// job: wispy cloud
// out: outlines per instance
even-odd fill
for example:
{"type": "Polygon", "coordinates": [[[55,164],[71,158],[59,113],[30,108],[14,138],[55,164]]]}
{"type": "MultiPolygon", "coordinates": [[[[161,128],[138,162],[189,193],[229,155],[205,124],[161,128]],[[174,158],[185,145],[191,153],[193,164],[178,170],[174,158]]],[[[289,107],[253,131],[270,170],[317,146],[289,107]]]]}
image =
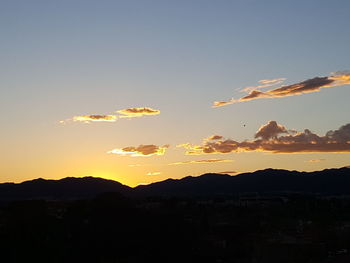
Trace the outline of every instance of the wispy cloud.
{"type": "Polygon", "coordinates": [[[216,163],[229,162],[233,162],[233,160],[216,159],[208,159],[204,160],[198,160],[186,161],[171,163],[168,165],[178,165],[191,164],[195,164],[212,163],[216,163]]]}
{"type": "Polygon", "coordinates": [[[327,88],[345,85],[350,85],[350,72],[339,72],[332,75],[324,77],[317,77],[313,78],[297,83],[289,85],[282,86],[278,88],[267,90],[269,91],[262,91],[258,89],[265,87],[269,87],[263,85],[269,85],[268,80],[266,84],[250,87],[242,89],[249,94],[239,99],[232,99],[225,101],[217,101],[213,103],[213,107],[219,107],[239,102],[241,102],[264,98],[278,98],[299,95],[306,93],[318,92],[322,88],[327,88]]]}
{"type": "Polygon", "coordinates": [[[124,109],[116,111],[117,115],[113,114],[109,115],[101,115],[97,114],[87,115],[80,115],[72,117],[72,118],[60,121],[61,124],[65,124],[69,122],[81,122],[89,124],[89,123],[94,122],[114,122],[121,118],[127,118],[140,117],[148,115],[156,115],[160,114],[160,110],[156,110],[151,108],[145,107],[142,107],[138,108],[132,108],[124,109]]]}
{"type": "Polygon", "coordinates": [[[121,116],[119,117],[121,118],[127,118],[140,117],[148,115],[156,115],[160,114],[160,111],[158,110],[147,107],[142,107],[144,108],[131,108],[120,110],[119,110],[116,112],[123,115],[121,116]]]}
{"type": "Polygon", "coordinates": [[[224,171],[220,172],[216,172],[219,174],[235,174],[238,172],[236,171],[224,171]]]}
{"type": "Polygon", "coordinates": [[[66,120],[64,121],[60,121],[60,123],[64,124],[70,121],[77,122],[91,123],[92,122],[113,122],[117,121],[118,117],[119,116],[113,115],[84,115],[82,116],[75,116],[71,119],[66,120]]]}
{"type": "Polygon", "coordinates": [[[272,79],[266,80],[268,79],[263,80],[259,80],[258,82],[264,85],[270,85],[270,86],[279,84],[286,80],[286,78],[275,78],[277,79],[272,79]]]}
{"type": "Polygon", "coordinates": [[[205,140],[219,140],[223,138],[223,136],[217,135],[213,135],[209,137],[205,140]]]}
{"type": "Polygon", "coordinates": [[[326,159],[312,159],[305,162],[313,163],[316,163],[326,161],[326,159]]]}
{"type": "Polygon", "coordinates": [[[239,91],[244,92],[248,93],[254,90],[266,88],[271,87],[282,83],[287,79],[285,78],[275,78],[277,79],[263,80],[258,81],[259,85],[253,86],[249,86],[244,88],[239,91]]]}
{"type": "Polygon", "coordinates": [[[154,145],[140,145],[136,147],[130,146],[131,147],[117,148],[112,150],[107,153],[110,153],[120,155],[135,157],[146,156],[160,155],[164,155],[167,148],[169,148],[169,145],[160,146],[154,145]]]}
{"type": "Polygon", "coordinates": [[[145,175],[151,176],[155,175],[159,175],[162,173],[160,172],[149,172],[145,175]]]}
{"type": "Polygon", "coordinates": [[[345,125],[336,130],[328,131],[324,136],[320,136],[306,129],[302,132],[297,132],[293,130],[289,130],[283,126],[274,121],[270,121],[259,129],[255,135],[255,140],[249,140],[241,142],[235,141],[231,139],[210,140],[204,139],[202,144],[200,145],[183,144],[178,146],[187,149],[186,155],[217,154],[221,154],[246,151],[261,151],[275,153],[295,153],[318,152],[329,152],[350,153],[350,124],[345,125]]]}
{"type": "Polygon", "coordinates": [[[212,106],[213,108],[220,107],[236,103],[238,101],[233,98],[229,99],[231,100],[223,101],[215,101],[212,106]]]}

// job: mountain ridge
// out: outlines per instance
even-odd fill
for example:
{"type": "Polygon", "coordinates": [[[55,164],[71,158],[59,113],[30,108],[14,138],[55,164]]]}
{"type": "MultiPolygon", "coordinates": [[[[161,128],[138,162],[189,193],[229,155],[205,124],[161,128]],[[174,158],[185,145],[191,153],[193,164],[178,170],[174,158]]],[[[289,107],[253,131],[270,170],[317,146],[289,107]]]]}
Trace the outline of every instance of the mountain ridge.
{"type": "Polygon", "coordinates": [[[267,193],[276,192],[298,192],[306,194],[337,195],[350,195],[350,167],[342,167],[310,172],[268,168],[248,173],[243,173],[233,176],[228,174],[208,173],[197,176],[187,176],[180,179],[168,179],[146,185],[141,185],[134,187],[130,187],[113,180],[96,177],[68,177],[57,180],[39,178],[18,183],[4,183],[0,184],[0,200],[37,199],[81,199],[92,198],[102,193],[109,192],[118,192],[126,196],[135,197],[160,196],[201,196],[234,195],[247,192],[267,193]]]}

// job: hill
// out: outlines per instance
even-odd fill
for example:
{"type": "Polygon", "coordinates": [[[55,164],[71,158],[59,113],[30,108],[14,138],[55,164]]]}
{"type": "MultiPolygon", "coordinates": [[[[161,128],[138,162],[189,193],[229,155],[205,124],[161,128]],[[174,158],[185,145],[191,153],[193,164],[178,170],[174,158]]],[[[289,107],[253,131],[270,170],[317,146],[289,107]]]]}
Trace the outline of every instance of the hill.
{"type": "Polygon", "coordinates": [[[61,200],[72,199],[85,199],[94,197],[99,194],[106,192],[118,192],[126,195],[133,189],[115,181],[92,177],[77,178],[71,177],[60,179],[61,180],[48,180],[40,178],[35,180],[27,181],[18,184],[12,183],[8,183],[0,184],[0,199],[3,200],[37,199],[42,199],[53,200],[57,199],[61,200]]]}
{"type": "Polygon", "coordinates": [[[350,195],[350,168],[345,167],[337,169],[327,169],[322,171],[308,172],[303,172],[274,169],[268,169],[232,176],[225,174],[206,174],[196,177],[185,177],[181,179],[171,179],[146,185],[139,186],[132,188],[115,181],[92,177],[76,178],[71,177],[58,180],[53,180],[37,179],[23,182],[18,184],[12,183],[6,183],[0,184],[0,200],[40,199],[55,200],[62,200],[85,199],[92,198],[102,193],[109,192],[118,192],[126,196],[135,197],[160,196],[219,196],[236,195],[244,193],[258,193],[262,194],[277,193],[293,193],[327,195],[350,195]]]}
{"type": "Polygon", "coordinates": [[[186,177],[178,180],[170,179],[160,182],[136,187],[135,192],[140,195],[169,196],[193,196],[234,195],[242,193],[253,192],[261,193],[294,192],[306,194],[337,195],[350,195],[350,169],[345,167],[337,169],[327,169],[322,171],[310,172],[303,172],[273,169],[268,169],[256,171],[252,173],[245,173],[234,176],[219,174],[205,174],[198,177],[186,177]]]}

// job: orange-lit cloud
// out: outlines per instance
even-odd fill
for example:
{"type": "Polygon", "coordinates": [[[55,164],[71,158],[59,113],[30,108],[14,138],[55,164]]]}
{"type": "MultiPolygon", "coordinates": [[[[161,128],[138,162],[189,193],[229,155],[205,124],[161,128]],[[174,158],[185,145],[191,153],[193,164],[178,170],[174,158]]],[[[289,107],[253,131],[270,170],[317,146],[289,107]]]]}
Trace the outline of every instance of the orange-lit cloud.
{"type": "Polygon", "coordinates": [[[276,123],[278,122],[275,121],[271,121],[265,125],[261,126],[255,135],[255,138],[259,138],[260,137],[264,140],[268,140],[272,138],[276,139],[278,135],[284,133],[288,133],[287,129],[283,126],[276,123]]]}
{"type": "Polygon", "coordinates": [[[61,124],[65,124],[72,121],[75,122],[91,123],[92,122],[114,122],[118,120],[120,118],[124,118],[141,117],[147,115],[157,115],[161,113],[159,112],[161,111],[146,107],[143,107],[139,108],[130,108],[116,111],[120,114],[118,115],[90,115],[74,116],[73,118],[61,121],[60,122],[61,124]]]}
{"type": "Polygon", "coordinates": [[[347,124],[341,127],[337,130],[327,132],[325,136],[320,136],[307,129],[302,132],[297,132],[288,130],[283,126],[278,124],[274,121],[271,121],[260,128],[255,135],[255,140],[239,142],[231,139],[210,140],[204,139],[202,145],[183,144],[178,146],[189,150],[185,153],[188,155],[209,154],[219,154],[248,151],[261,151],[275,153],[295,153],[318,152],[337,152],[350,153],[350,124],[347,124]],[[287,134],[282,136],[281,134],[287,134]]]}
{"type": "Polygon", "coordinates": [[[263,80],[257,81],[260,83],[265,85],[269,84],[267,85],[274,85],[279,84],[287,79],[285,78],[275,78],[277,79],[263,80]]]}
{"type": "Polygon", "coordinates": [[[326,161],[326,159],[310,159],[312,160],[308,160],[307,162],[312,163],[316,163],[326,161]]]}
{"type": "Polygon", "coordinates": [[[209,137],[205,140],[219,140],[223,138],[223,136],[218,135],[214,135],[209,137]]]}
{"type": "Polygon", "coordinates": [[[195,160],[189,161],[177,162],[169,164],[170,165],[179,165],[190,164],[207,163],[216,163],[229,162],[233,162],[233,160],[216,159],[209,159],[205,160],[195,160]]]}
{"type": "Polygon", "coordinates": [[[69,121],[80,122],[88,123],[95,122],[115,122],[118,118],[118,116],[114,115],[85,115],[81,116],[75,116],[71,119],[69,119],[65,121],[60,121],[60,123],[64,124],[69,121]]]}
{"type": "Polygon", "coordinates": [[[338,72],[330,76],[322,77],[317,77],[310,79],[294,84],[282,86],[275,89],[271,89],[267,91],[262,91],[258,89],[270,84],[268,83],[259,86],[249,87],[242,90],[249,94],[239,99],[231,99],[227,101],[217,101],[213,103],[213,107],[219,107],[239,102],[249,101],[251,100],[265,98],[277,98],[298,95],[306,93],[310,93],[320,91],[321,88],[327,88],[345,85],[350,85],[350,72],[338,72]]]}
{"type": "Polygon", "coordinates": [[[126,118],[141,117],[147,115],[157,115],[161,113],[159,112],[161,111],[146,107],[142,107],[144,108],[130,108],[116,111],[118,112],[116,113],[122,114],[121,118],[126,118]]]}
{"type": "Polygon", "coordinates": [[[229,99],[231,100],[225,101],[216,101],[214,102],[212,107],[220,107],[232,104],[237,102],[238,101],[233,98],[229,99]]]}
{"type": "Polygon", "coordinates": [[[224,171],[220,172],[216,172],[219,174],[235,174],[238,172],[236,171],[224,171]]]}
{"type": "Polygon", "coordinates": [[[271,87],[282,83],[287,79],[285,78],[276,78],[278,79],[262,80],[258,81],[259,85],[253,86],[249,86],[242,89],[241,88],[241,92],[244,92],[249,93],[254,90],[271,87]]]}
{"type": "Polygon", "coordinates": [[[137,147],[129,146],[131,147],[120,148],[114,149],[108,152],[109,153],[120,155],[125,155],[134,157],[147,156],[160,155],[164,155],[167,148],[169,148],[169,145],[160,146],[154,145],[141,145],[137,147]]]}
{"type": "Polygon", "coordinates": [[[155,175],[159,175],[162,173],[160,172],[148,172],[146,175],[150,176],[155,175]]]}

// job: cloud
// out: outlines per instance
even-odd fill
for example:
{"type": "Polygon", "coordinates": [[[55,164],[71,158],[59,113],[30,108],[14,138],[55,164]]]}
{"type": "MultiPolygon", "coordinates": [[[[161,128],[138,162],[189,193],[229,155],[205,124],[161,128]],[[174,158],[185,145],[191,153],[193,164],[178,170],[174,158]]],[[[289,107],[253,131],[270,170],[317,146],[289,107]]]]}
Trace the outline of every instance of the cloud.
{"type": "Polygon", "coordinates": [[[287,79],[285,78],[275,78],[277,79],[263,80],[258,81],[259,83],[264,84],[274,85],[279,84],[287,79]]]}
{"type": "Polygon", "coordinates": [[[225,171],[221,172],[216,172],[219,174],[235,174],[238,172],[236,171],[225,171]]]}
{"type": "Polygon", "coordinates": [[[288,132],[284,126],[280,125],[278,125],[276,121],[270,121],[268,124],[261,126],[255,135],[255,138],[259,138],[260,137],[264,140],[268,140],[272,138],[274,138],[276,139],[278,135],[284,133],[288,133],[288,132]]]}
{"type": "Polygon", "coordinates": [[[146,107],[142,107],[144,108],[130,108],[116,111],[118,112],[116,113],[122,114],[121,118],[126,118],[141,117],[147,115],[157,115],[161,113],[159,112],[161,111],[146,107]]]}
{"type": "Polygon", "coordinates": [[[336,141],[345,143],[350,141],[350,124],[348,124],[341,127],[337,130],[333,131],[333,130],[327,132],[326,135],[327,137],[331,137],[332,139],[336,141]]]}
{"type": "Polygon", "coordinates": [[[219,140],[223,138],[223,136],[218,135],[214,135],[209,137],[205,140],[219,140]]]}
{"type": "Polygon", "coordinates": [[[307,162],[312,163],[316,163],[326,161],[326,159],[310,159],[312,160],[308,160],[307,162]]]}
{"type": "Polygon", "coordinates": [[[169,148],[169,145],[160,146],[154,145],[140,145],[137,147],[133,147],[133,146],[122,148],[117,148],[112,150],[107,153],[110,153],[120,155],[125,155],[135,157],[144,156],[163,155],[164,155],[167,148],[169,148]]]}
{"type": "MultiPolygon", "coordinates": [[[[350,72],[338,72],[330,76],[322,77],[317,77],[313,78],[297,83],[289,85],[282,86],[278,88],[272,89],[265,91],[257,90],[260,88],[264,87],[264,85],[261,86],[249,87],[242,90],[249,94],[239,99],[231,99],[227,101],[218,101],[213,103],[213,107],[219,107],[239,102],[249,101],[251,100],[265,98],[276,98],[285,97],[304,94],[305,93],[310,93],[320,91],[321,88],[327,88],[345,85],[350,85],[350,72]]],[[[264,84],[269,86],[269,83],[264,84]]],[[[266,80],[267,82],[270,80],[266,80]]]]}
{"type": "Polygon", "coordinates": [[[64,124],[69,121],[80,122],[88,123],[95,122],[115,122],[118,118],[118,116],[114,115],[84,115],[82,116],[75,116],[72,118],[64,121],[60,121],[60,123],[64,124]]]}
{"type": "Polygon", "coordinates": [[[169,164],[170,165],[181,165],[188,164],[209,163],[216,163],[229,162],[233,162],[233,160],[216,159],[209,159],[205,160],[197,160],[189,161],[177,162],[169,164]]]}
{"type": "Polygon", "coordinates": [[[145,175],[153,176],[151,175],[159,175],[162,173],[160,172],[149,172],[145,175]]]}
{"type": "Polygon", "coordinates": [[[241,92],[244,92],[249,93],[254,90],[270,87],[283,83],[286,79],[287,78],[279,78],[275,79],[267,80],[262,80],[258,81],[259,85],[253,86],[249,86],[242,89],[241,92]]]}
{"type": "Polygon", "coordinates": [[[142,107],[140,108],[131,108],[115,111],[120,114],[118,115],[90,115],[74,116],[73,118],[60,121],[61,124],[65,124],[72,121],[75,122],[91,123],[92,122],[114,122],[118,120],[120,118],[124,118],[141,117],[147,115],[157,115],[161,113],[159,112],[161,111],[146,107],[142,107]]]}
{"type": "Polygon", "coordinates": [[[233,98],[227,101],[216,101],[214,102],[212,107],[220,107],[232,104],[236,102],[237,101],[233,98]]]}
{"type": "Polygon", "coordinates": [[[302,132],[297,132],[292,130],[288,130],[283,126],[278,124],[274,121],[270,121],[270,122],[262,126],[255,135],[255,140],[248,140],[241,142],[235,141],[231,139],[210,140],[204,139],[202,144],[200,145],[183,144],[178,146],[189,150],[185,153],[188,155],[213,154],[220,154],[238,152],[260,151],[274,153],[300,153],[323,152],[329,152],[350,153],[350,124],[345,125],[336,130],[327,132],[325,136],[320,136],[306,129],[302,132]],[[287,134],[282,136],[281,134],[287,134]]]}

